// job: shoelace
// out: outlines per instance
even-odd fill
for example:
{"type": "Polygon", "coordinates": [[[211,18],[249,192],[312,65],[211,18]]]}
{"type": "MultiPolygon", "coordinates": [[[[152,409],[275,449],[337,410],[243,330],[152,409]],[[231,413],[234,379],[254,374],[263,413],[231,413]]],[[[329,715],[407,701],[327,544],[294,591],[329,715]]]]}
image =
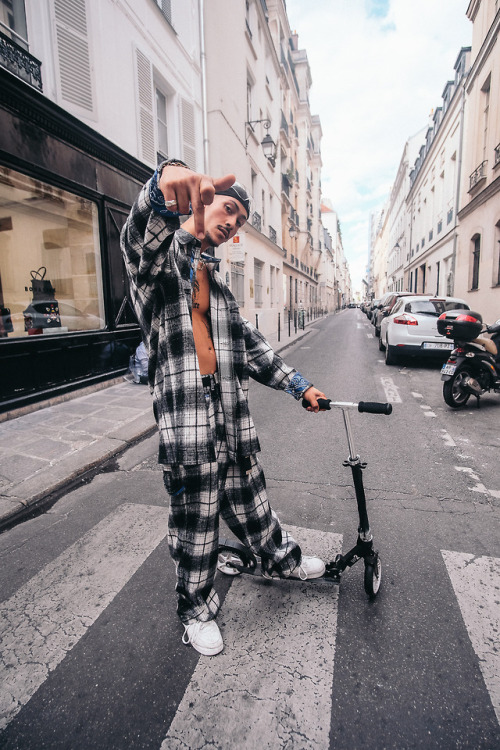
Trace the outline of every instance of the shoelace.
{"type": "Polygon", "coordinates": [[[182,642],[186,645],[190,644],[196,638],[199,633],[208,623],[199,621],[197,621],[185,627],[185,631],[182,637],[182,642]]]}

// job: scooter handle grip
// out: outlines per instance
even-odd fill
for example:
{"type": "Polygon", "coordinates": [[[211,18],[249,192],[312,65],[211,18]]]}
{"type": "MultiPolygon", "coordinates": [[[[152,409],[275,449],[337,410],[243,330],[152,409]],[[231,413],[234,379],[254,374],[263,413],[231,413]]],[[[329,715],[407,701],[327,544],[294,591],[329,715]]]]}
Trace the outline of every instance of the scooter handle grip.
{"type": "Polygon", "coordinates": [[[362,413],[363,412],[377,414],[381,414],[390,415],[392,412],[392,403],[368,402],[362,402],[362,401],[358,403],[358,411],[362,413]]]}
{"type": "MultiPolygon", "coordinates": [[[[320,410],[331,410],[330,404],[331,400],[332,399],[327,399],[319,398],[317,400],[320,410]]],[[[309,402],[304,399],[302,399],[302,404],[303,408],[307,409],[310,405],[309,402]]]]}

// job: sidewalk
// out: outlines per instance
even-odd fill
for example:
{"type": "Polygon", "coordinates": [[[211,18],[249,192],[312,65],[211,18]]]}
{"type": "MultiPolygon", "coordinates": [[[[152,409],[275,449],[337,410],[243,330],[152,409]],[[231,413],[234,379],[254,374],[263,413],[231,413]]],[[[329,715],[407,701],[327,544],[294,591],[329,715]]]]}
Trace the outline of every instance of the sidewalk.
{"type": "MultiPolygon", "coordinates": [[[[30,411],[21,410],[11,418],[0,422],[0,529],[22,518],[51,499],[54,494],[143,438],[154,433],[156,427],[153,415],[149,387],[132,384],[121,379],[78,391],[42,404],[35,404],[30,411]]],[[[282,352],[311,331],[312,322],[303,330],[282,333],[280,343],[276,335],[267,337],[276,352],[282,352]]]]}

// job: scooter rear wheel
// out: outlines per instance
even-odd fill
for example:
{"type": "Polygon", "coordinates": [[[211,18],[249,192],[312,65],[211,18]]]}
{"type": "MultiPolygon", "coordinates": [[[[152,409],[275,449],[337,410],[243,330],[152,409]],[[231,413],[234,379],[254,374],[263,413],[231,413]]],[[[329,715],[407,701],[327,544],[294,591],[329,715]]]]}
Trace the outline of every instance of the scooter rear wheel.
{"type": "Polygon", "coordinates": [[[252,569],[255,568],[256,562],[248,552],[243,545],[237,542],[223,543],[219,545],[217,568],[223,574],[232,576],[239,575],[242,571],[235,567],[252,569]]]}
{"type": "Polygon", "coordinates": [[[467,367],[461,367],[454,375],[451,379],[444,382],[443,385],[443,397],[447,405],[456,409],[464,407],[472,394],[466,390],[464,383],[466,379],[472,376],[471,370],[467,367]]]}
{"type": "Polygon", "coordinates": [[[365,560],[364,583],[364,588],[366,593],[370,598],[374,598],[377,594],[380,588],[381,582],[381,563],[380,558],[377,553],[374,562],[369,562],[365,560]]]}

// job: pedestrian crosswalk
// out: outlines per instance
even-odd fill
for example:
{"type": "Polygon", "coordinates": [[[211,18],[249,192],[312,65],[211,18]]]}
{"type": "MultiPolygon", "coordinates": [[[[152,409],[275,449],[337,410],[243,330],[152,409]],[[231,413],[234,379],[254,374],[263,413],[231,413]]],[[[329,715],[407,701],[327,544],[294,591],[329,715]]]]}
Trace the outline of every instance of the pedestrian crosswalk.
{"type": "MultiPolygon", "coordinates": [[[[162,746],[162,750],[215,747],[224,750],[239,747],[255,748],[264,746],[265,737],[269,747],[296,747],[298,738],[302,749],[327,750],[329,746],[330,718],[338,607],[338,586],[328,582],[308,587],[307,583],[292,581],[271,582],[251,577],[241,576],[234,581],[221,618],[221,629],[224,634],[225,650],[216,660],[200,660],[162,746]]],[[[286,526],[306,551],[312,551],[329,560],[341,551],[341,535],[286,526]]]]}
{"type": "Polygon", "coordinates": [[[477,557],[471,554],[448,551],[442,551],[443,556],[461,611],[472,645],[477,655],[485,683],[488,689],[497,718],[500,724],[500,559],[485,556],[477,557]]]}
{"type": "MultiPolygon", "coordinates": [[[[158,735],[156,745],[147,744],[148,749],[254,748],[259,747],[328,750],[331,745],[330,733],[339,611],[339,587],[329,582],[268,581],[259,577],[238,576],[233,579],[218,621],[224,637],[225,649],[217,658],[199,658],[172,720],[158,735]]],[[[43,690],[46,682],[163,541],[167,530],[167,508],[158,506],[126,503],[111,513],[35,575],[2,604],[0,624],[0,728],[6,731],[37,691],[43,690]]],[[[500,627],[500,559],[444,550],[441,554],[497,717],[500,724],[500,657],[498,647],[500,627]]],[[[287,526],[306,552],[319,555],[332,560],[342,547],[341,534],[287,526]]],[[[180,650],[180,631],[158,635],[163,639],[174,638],[180,650]]],[[[153,695],[154,702],[168,701],[168,696],[153,695]]],[[[68,740],[67,747],[79,750],[78,742],[68,740]]],[[[104,734],[102,747],[111,747],[104,734]]]]}
{"type": "Polygon", "coordinates": [[[0,628],[0,729],[5,727],[27,702],[93,623],[166,534],[167,521],[165,508],[137,505],[124,505],[100,523],[42,570],[3,604],[0,628]]]}

